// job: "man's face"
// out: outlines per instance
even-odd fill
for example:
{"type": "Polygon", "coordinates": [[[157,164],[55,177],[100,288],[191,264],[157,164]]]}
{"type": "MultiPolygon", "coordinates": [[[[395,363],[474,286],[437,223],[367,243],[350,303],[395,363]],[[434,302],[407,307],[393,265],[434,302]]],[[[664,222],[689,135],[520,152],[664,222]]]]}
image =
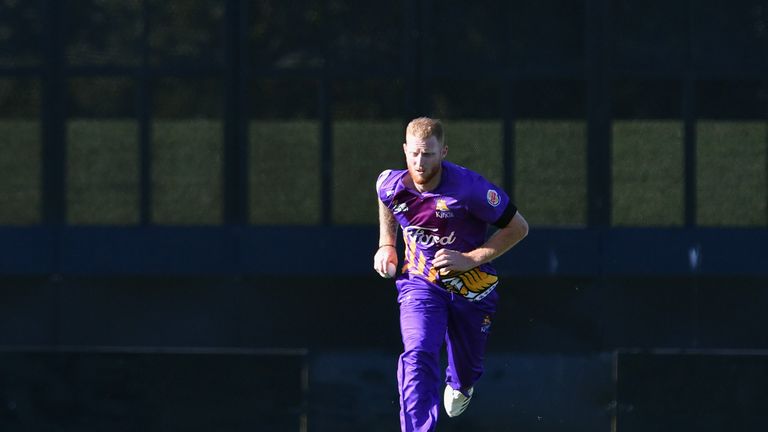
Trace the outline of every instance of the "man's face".
{"type": "Polygon", "coordinates": [[[432,180],[441,172],[441,163],[447,153],[447,147],[441,145],[433,135],[426,139],[415,137],[411,135],[406,135],[406,142],[403,146],[409,173],[414,183],[421,186],[427,185],[432,180]]]}

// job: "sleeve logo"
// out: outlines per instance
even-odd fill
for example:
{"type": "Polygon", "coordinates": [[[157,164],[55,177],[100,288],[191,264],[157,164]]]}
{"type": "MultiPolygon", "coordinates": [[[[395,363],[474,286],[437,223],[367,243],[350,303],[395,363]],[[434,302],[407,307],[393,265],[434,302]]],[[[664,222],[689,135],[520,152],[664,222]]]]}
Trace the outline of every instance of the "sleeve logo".
{"type": "Polygon", "coordinates": [[[487,200],[489,204],[493,207],[497,207],[500,203],[501,202],[501,198],[497,191],[493,190],[494,189],[489,189],[487,192],[487,200]]]}

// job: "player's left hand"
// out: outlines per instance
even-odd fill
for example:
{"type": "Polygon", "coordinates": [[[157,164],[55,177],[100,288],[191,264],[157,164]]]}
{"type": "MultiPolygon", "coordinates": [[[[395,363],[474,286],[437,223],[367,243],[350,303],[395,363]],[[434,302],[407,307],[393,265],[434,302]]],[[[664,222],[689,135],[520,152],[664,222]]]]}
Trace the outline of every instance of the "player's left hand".
{"type": "Polygon", "coordinates": [[[438,268],[441,274],[446,274],[450,272],[463,272],[472,269],[478,265],[469,257],[465,254],[461,252],[449,249],[439,249],[436,253],[432,263],[433,267],[438,268]]]}

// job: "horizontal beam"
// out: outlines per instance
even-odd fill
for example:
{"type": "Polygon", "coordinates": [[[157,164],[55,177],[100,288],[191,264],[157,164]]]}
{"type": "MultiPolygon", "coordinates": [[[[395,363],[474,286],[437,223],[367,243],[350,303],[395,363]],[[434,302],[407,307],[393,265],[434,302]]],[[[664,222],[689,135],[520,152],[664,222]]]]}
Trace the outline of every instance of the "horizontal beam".
{"type": "MultiPolygon", "coordinates": [[[[232,227],[93,227],[77,226],[41,227],[0,227],[0,276],[49,275],[122,276],[269,275],[310,276],[363,276],[373,274],[372,261],[377,235],[376,228],[371,226],[302,227],[298,226],[266,227],[262,226],[232,227]]],[[[726,277],[768,277],[768,252],[764,247],[768,242],[768,229],[678,228],[534,228],[525,240],[494,263],[502,275],[529,277],[653,277],[721,276],[726,277]]]]}

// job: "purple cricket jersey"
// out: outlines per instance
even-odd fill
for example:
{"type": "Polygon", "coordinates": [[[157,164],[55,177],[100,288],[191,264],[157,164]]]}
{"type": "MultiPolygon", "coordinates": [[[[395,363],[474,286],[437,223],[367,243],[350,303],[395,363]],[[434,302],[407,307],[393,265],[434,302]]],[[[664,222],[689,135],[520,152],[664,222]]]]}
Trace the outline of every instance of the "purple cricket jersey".
{"type": "Polygon", "coordinates": [[[420,278],[462,295],[471,301],[479,301],[493,291],[498,282],[497,272],[489,262],[462,273],[453,272],[442,276],[431,264],[436,252],[443,248],[464,252],[473,250],[485,243],[488,224],[504,228],[518,211],[505,192],[475,172],[443,160],[441,182],[434,190],[421,193],[404,185],[403,180],[408,174],[408,170],[384,170],[377,179],[376,187],[379,199],[388,207],[403,230],[405,253],[401,278],[420,278]]]}

